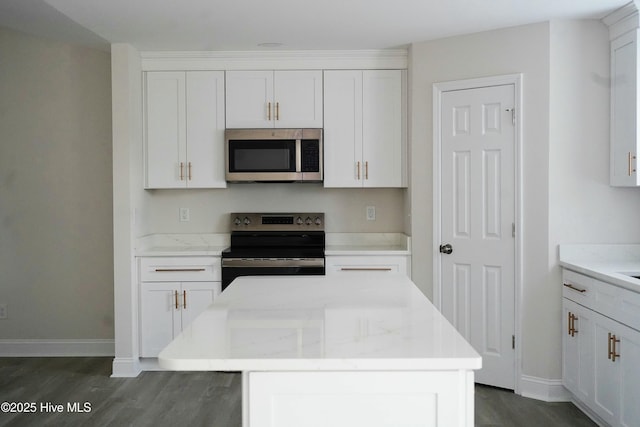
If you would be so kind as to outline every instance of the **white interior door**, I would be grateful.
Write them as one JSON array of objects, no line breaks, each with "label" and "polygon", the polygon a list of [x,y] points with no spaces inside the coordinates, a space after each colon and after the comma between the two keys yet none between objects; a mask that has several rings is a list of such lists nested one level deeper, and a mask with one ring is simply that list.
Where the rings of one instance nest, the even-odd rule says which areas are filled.
[{"label": "white interior door", "polygon": [[515,326],[515,241],[512,230],[515,220],[515,128],[512,115],[515,101],[515,88],[512,84],[442,92],[440,122],[441,136],[441,239],[441,311],[482,356],[483,368],[476,372],[476,382],[512,389],[515,385],[515,352],[513,346]]}]

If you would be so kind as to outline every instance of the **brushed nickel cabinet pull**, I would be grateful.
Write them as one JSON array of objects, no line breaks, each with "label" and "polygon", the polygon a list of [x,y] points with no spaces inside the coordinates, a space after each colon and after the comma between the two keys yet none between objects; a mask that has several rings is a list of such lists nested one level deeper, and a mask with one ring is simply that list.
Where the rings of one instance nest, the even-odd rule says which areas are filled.
[{"label": "brushed nickel cabinet pull", "polygon": [[161,268],[157,268],[156,267],[155,272],[202,272],[207,270],[204,268],[193,268],[177,269],[173,269],[167,268],[165,269]]},{"label": "brushed nickel cabinet pull", "polygon": [[564,286],[576,291],[581,292],[579,293],[584,293],[588,290],[584,289],[581,289],[576,287],[571,284],[564,283]]},{"label": "brushed nickel cabinet pull", "polygon": [[178,300],[178,291],[176,290],[175,292],[174,290],[175,307],[176,311],[179,307]]},{"label": "brushed nickel cabinet pull", "polygon": [[186,290],[183,290],[183,308],[186,309],[187,307],[187,303]]},{"label": "brushed nickel cabinet pull", "polygon": [[182,162],[180,162],[180,171],[179,178],[181,181],[184,180],[184,163]]},{"label": "brushed nickel cabinet pull", "polygon": [[579,319],[578,318],[576,315],[572,314],[571,327],[571,336],[574,337],[577,332],[578,334],[578,330],[575,327],[575,321]]},{"label": "brushed nickel cabinet pull", "polygon": [[571,335],[571,327],[572,313],[570,312],[568,312],[567,320],[567,324],[568,328],[567,331],[568,335]]},{"label": "brushed nickel cabinet pull", "polygon": [[393,269],[389,267],[343,267],[342,266],[341,271],[392,271]]},{"label": "brushed nickel cabinet pull", "polygon": [[188,162],[188,180],[192,180],[192,166],[191,162]]},{"label": "brushed nickel cabinet pull", "polygon": [[368,177],[368,161],[366,161],[365,164],[365,178],[366,180],[370,179]]},{"label": "brushed nickel cabinet pull", "polygon": [[630,152],[628,152],[628,176],[632,176],[632,172],[636,172],[636,169],[632,169],[632,160],[635,160],[636,158],[637,157]]},{"label": "brushed nickel cabinet pull", "polygon": [[267,109],[268,117],[268,121],[271,121],[271,102],[268,102]]},{"label": "brushed nickel cabinet pull", "polygon": [[279,102],[276,102],[276,109],[275,120],[279,121]]},{"label": "brushed nickel cabinet pull", "polygon": [[357,180],[360,180],[360,161],[358,161],[356,167],[357,165]]}]

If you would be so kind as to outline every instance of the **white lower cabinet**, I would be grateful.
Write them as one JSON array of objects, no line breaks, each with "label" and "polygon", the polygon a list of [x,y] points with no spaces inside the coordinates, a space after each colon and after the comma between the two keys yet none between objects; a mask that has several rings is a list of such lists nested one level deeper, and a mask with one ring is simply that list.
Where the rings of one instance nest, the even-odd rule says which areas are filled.
[{"label": "white lower cabinet", "polygon": [[582,401],[587,401],[592,398],[594,386],[594,356],[592,351],[593,343],[593,317],[595,313],[565,298],[563,306],[563,358],[562,362],[564,386],[572,393]]},{"label": "white lower cabinet", "polygon": [[473,426],[474,401],[473,394],[473,371],[450,370],[446,371],[365,371],[329,372],[325,371],[307,372],[243,372],[243,417],[251,427],[281,427],[285,426],[306,427],[324,426],[341,427],[361,426],[374,427],[401,426]]},{"label": "white lower cabinet", "polygon": [[221,292],[220,263],[219,257],[148,257],[140,260],[140,357],[157,357],[159,352],[165,347],[187,326],[214,301],[215,297]]},{"label": "white lower cabinet", "polygon": [[594,409],[597,414],[610,424],[616,426],[640,426],[640,406],[638,402],[640,394],[640,332],[630,328],[604,316],[596,315],[594,323],[595,377]]},{"label": "white lower cabinet", "polygon": [[[636,293],[598,281],[589,287],[585,286],[581,297],[586,306],[580,305],[571,299],[572,293],[565,290],[563,301],[563,385],[585,406],[610,426],[640,426],[640,406],[637,401],[640,394],[640,334],[637,323],[631,319],[632,325],[625,325],[616,318],[616,311],[624,312],[624,306],[632,304],[639,297]],[[619,304],[598,304],[603,299],[598,297],[599,288],[614,287],[615,292],[606,292],[605,295],[612,295]],[[580,287],[579,277],[575,273],[571,273],[571,286]],[[585,277],[585,283],[594,282],[591,278]]]},{"label": "white lower cabinet", "polygon": [[206,282],[164,283],[146,282],[141,285],[141,329],[140,333],[141,341],[140,357],[157,357],[158,353],[165,347],[189,324],[213,302],[214,298],[220,291],[220,282]]},{"label": "white lower cabinet", "polygon": [[384,255],[346,256],[326,256],[326,275],[347,274],[370,274],[401,273],[410,277],[410,267],[409,256],[399,255],[392,255],[388,256]]}]

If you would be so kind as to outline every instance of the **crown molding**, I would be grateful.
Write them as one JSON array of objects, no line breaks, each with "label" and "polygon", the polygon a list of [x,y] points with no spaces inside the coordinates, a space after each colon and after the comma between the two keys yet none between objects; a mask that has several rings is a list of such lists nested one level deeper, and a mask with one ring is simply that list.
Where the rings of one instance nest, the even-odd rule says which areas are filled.
[{"label": "crown molding", "polygon": [[385,49],[381,50],[300,51],[189,51],[141,52],[142,71],[216,70],[248,70],[265,69],[274,70],[297,69],[406,69],[408,65],[408,49]]},{"label": "crown molding", "polygon": [[612,40],[631,30],[638,29],[640,25],[638,14],[638,8],[636,5],[635,1],[631,1],[622,7],[614,11],[603,18],[602,17],[602,22],[609,27],[610,40]]}]

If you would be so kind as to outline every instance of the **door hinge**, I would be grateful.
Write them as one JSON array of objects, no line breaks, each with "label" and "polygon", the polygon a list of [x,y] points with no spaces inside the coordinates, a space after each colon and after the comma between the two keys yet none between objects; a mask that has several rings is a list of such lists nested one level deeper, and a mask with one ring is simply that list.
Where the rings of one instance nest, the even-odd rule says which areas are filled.
[{"label": "door hinge", "polygon": [[512,349],[515,349],[515,335],[512,335]]},{"label": "door hinge", "polygon": [[516,227],[515,223],[512,223],[512,237],[515,238],[516,236]]}]

